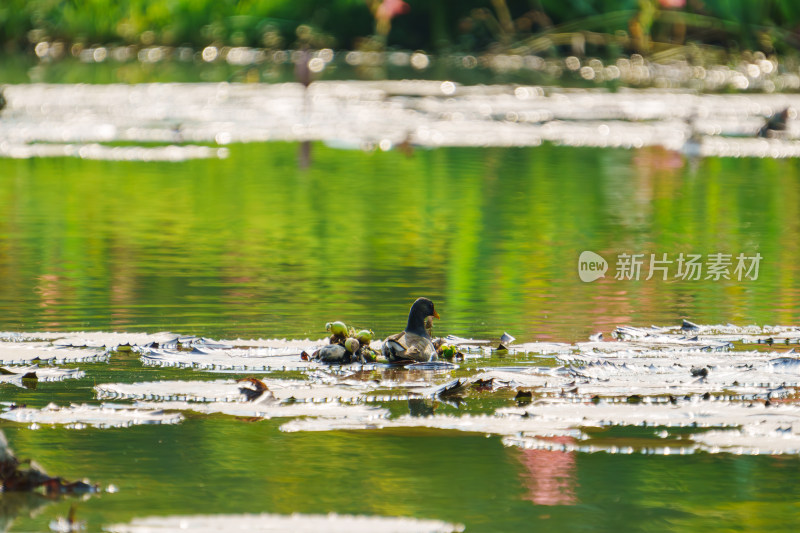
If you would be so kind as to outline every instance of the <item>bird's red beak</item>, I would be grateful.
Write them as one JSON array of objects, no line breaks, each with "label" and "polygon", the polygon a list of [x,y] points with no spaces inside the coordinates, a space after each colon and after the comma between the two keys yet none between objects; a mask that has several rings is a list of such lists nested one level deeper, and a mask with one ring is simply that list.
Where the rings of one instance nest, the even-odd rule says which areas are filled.
[{"label": "bird's red beak", "polygon": [[433,316],[438,319],[440,319],[441,318],[437,311],[435,310],[434,309]]}]

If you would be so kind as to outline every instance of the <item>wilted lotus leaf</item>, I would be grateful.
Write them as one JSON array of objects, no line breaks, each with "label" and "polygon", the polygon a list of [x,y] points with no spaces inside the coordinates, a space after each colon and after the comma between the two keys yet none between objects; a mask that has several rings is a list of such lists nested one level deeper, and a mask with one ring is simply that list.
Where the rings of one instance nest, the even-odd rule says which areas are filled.
[{"label": "wilted lotus leaf", "polygon": [[[102,384],[95,387],[98,397],[102,399],[173,400],[200,402],[229,402],[244,401],[247,396],[240,391],[249,384],[233,380],[218,380],[216,381],[165,381],[130,383]],[[336,385],[315,383],[299,380],[260,378],[260,380],[267,388],[270,397],[278,401],[293,400],[304,402],[325,402],[329,401],[356,402],[365,398],[363,394],[375,388],[368,383],[356,382]]]},{"label": "wilted lotus leaf", "polygon": [[334,401],[322,403],[305,402],[301,403],[283,403],[270,396],[266,395],[257,400],[250,402],[209,402],[205,403],[172,401],[158,402],[141,402],[134,404],[138,408],[144,409],[175,410],[187,410],[204,414],[223,414],[240,417],[269,419],[274,418],[314,417],[337,418],[344,418],[367,421],[384,418],[389,414],[387,410],[379,408],[356,404],[345,404]]},{"label": "wilted lotus leaf", "polygon": [[43,342],[26,343],[16,342],[0,342],[0,364],[16,364],[29,365],[33,363],[62,363],[85,362],[97,362],[106,361],[108,357],[104,351],[96,349],[79,349],[59,347],[55,347]]},{"label": "wilted lotus leaf", "polygon": [[324,531],[330,533],[386,533],[409,532],[440,533],[459,532],[464,530],[464,525],[447,523],[442,521],[400,517],[362,516],[340,515],[330,513],[326,515],[310,515],[296,514],[288,515],[266,514],[206,515],[137,518],[126,524],[105,525],[104,530],[115,533],[133,533],[178,531],[199,532],[238,531],[291,531],[295,533],[316,533]]},{"label": "wilted lotus leaf", "polygon": [[67,379],[78,379],[83,377],[85,373],[78,369],[66,369],[54,367],[41,367],[37,365],[19,367],[15,366],[4,367],[0,368],[0,383],[9,383],[23,387],[23,380],[31,379],[44,382],[53,381],[61,381]]},{"label": "wilted lotus leaf", "polygon": [[51,404],[41,409],[20,407],[1,413],[0,418],[11,421],[30,424],[34,428],[43,425],[64,425],[71,428],[80,429],[86,426],[102,428],[117,427],[125,427],[142,424],[179,424],[183,419],[183,415],[172,413],[166,413],[161,410],[145,409],[113,404],[93,405],[72,405],[64,408]]}]

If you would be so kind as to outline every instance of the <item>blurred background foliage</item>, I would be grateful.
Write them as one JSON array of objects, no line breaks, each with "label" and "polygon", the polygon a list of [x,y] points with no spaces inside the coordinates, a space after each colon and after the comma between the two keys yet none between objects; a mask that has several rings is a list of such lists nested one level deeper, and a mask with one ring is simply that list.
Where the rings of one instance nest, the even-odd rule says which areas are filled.
[{"label": "blurred background foliage", "polygon": [[523,52],[584,52],[602,56],[623,52],[649,53],[686,44],[717,47],[727,51],[760,50],[766,53],[790,53],[800,45],[800,2],[792,0],[316,0],[3,0],[0,4],[0,43],[7,52],[30,50],[41,40],[60,40],[68,44],[90,44],[185,45],[200,47],[212,44],[274,48],[304,45],[342,49],[364,49],[383,47],[447,52],[501,49]]}]

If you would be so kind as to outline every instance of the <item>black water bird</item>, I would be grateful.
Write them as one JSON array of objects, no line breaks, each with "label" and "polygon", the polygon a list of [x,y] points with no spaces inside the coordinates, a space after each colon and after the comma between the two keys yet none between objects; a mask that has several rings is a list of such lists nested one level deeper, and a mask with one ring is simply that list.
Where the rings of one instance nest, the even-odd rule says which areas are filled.
[{"label": "black water bird", "polygon": [[767,119],[766,124],[759,130],[758,137],[774,137],[786,131],[789,117],[790,119],[790,108],[787,108]]},{"label": "black water bird", "polygon": [[411,307],[406,328],[403,332],[387,337],[382,346],[382,352],[389,362],[413,361],[424,362],[437,360],[437,352],[430,335],[426,328],[426,320],[430,317],[441,318],[435,309],[432,301],[426,298],[418,298]]}]

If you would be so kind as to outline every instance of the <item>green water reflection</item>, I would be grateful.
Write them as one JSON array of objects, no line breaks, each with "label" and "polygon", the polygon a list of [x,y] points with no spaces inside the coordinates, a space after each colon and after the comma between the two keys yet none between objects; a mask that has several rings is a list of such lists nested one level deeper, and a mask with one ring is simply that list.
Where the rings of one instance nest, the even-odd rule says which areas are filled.
[{"label": "green water reflection", "polygon": [[[682,315],[699,322],[798,323],[800,187],[797,161],[711,159],[695,162],[659,149],[633,151],[542,147],[522,149],[440,149],[413,153],[337,151],[315,143],[311,168],[298,170],[296,144],[232,145],[230,159],[175,164],[103,162],[68,159],[0,160],[0,330],[165,330],[222,337],[322,336],[325,322],[336,317],[387,334],[402,328],[409,303],[420,294],[432,297],[442,315],[437,332],[494,337],[507,330],[521,340],[548,339],[575,341],[622,323],[641,325],[673,323]],[[415,516],[465,523],[470,531],[787,531],[800,521],[797,457],[742,457],[702,454],[680,457],[536,452],[504,447],[499,438],[440,431],[280,433],[280,422],[192,416],[182,425],[103,430],[27,429],[4,421],[0,426],[19,455],[34,458],[55,474],[119,486],[120,491],[79,503],[78,514],[92,529],[144,515],[243,512],[356,513]],[[582,250],[594,250],[610,260],[617,253],[760,253],[763,257],[757,281],[615,281],[612,276],[585,284],[577,276],[577,258]],[[114,355],[110,364],[82,365],[88,376],[76,383],[40,384],[36,391],[0,387],[0,400],[35,405],[91,401],[94,383],[190,377],[182,371],[143,368],[133,356]],[[43,530],[54,516],[65,515],[72,501],[55,501],[31,518],[24,509],[13,525],[18,530]]]},{"label": "green water reflection", "polygon": [[[551,147],[476,150],[452,148],[404,154],[337,151],[315,144],[311,169],[297,169],[295,144],[232,146],[230,159],[176,164],[100,162],[75,159],[1,160],[0,171],[0,328],[17,330],[108,329],[167,330],[221,336],[317,336],[326,321],[337,317],[387,334],[399,329],[409,302],[421,294],[433,298],[442,312],[439,332],[492,337],[507,330],[519,338],[575,340],[622,323],[673,323],[682,315],[701,322],[786,323],[797,322],[799,209],[797,161],[713,159],[692,163],[663,150],[626,151]],[[762,254],[758,280],[680,280],[614,281],[615,256],[620,253],[670,254]],[[583,249],[597,251],[612,263],[606,278],[587,285],[577,278],[577,257]]]},{"label": "green water reflection", "polygon": [[[498,438],[438,431],[281,434],[275,421],[252,422],[219,418],[209,420],[190,420],[178,427],[143,427],[107,431],[27,430],[8,432],[13,442],[67,477],[91,473],[95,481],[117,484],[119,493],[100,495],[78,505],[79,517],[93,527],[142,515],[263,512],[346,513],[431,517],[465,523],[470,531],[789,531],[800,517],[800,489],[795,481],[800,463],[797,458],[713,456],[703,454],[683,457],[591,455],[504,448]],[[66,513],[72,500],[53,502],[40,517],[17,517],[18,530],[43,530],[51,516]],[[64,461],[64,450],[70,450],[70,461]]]}]

